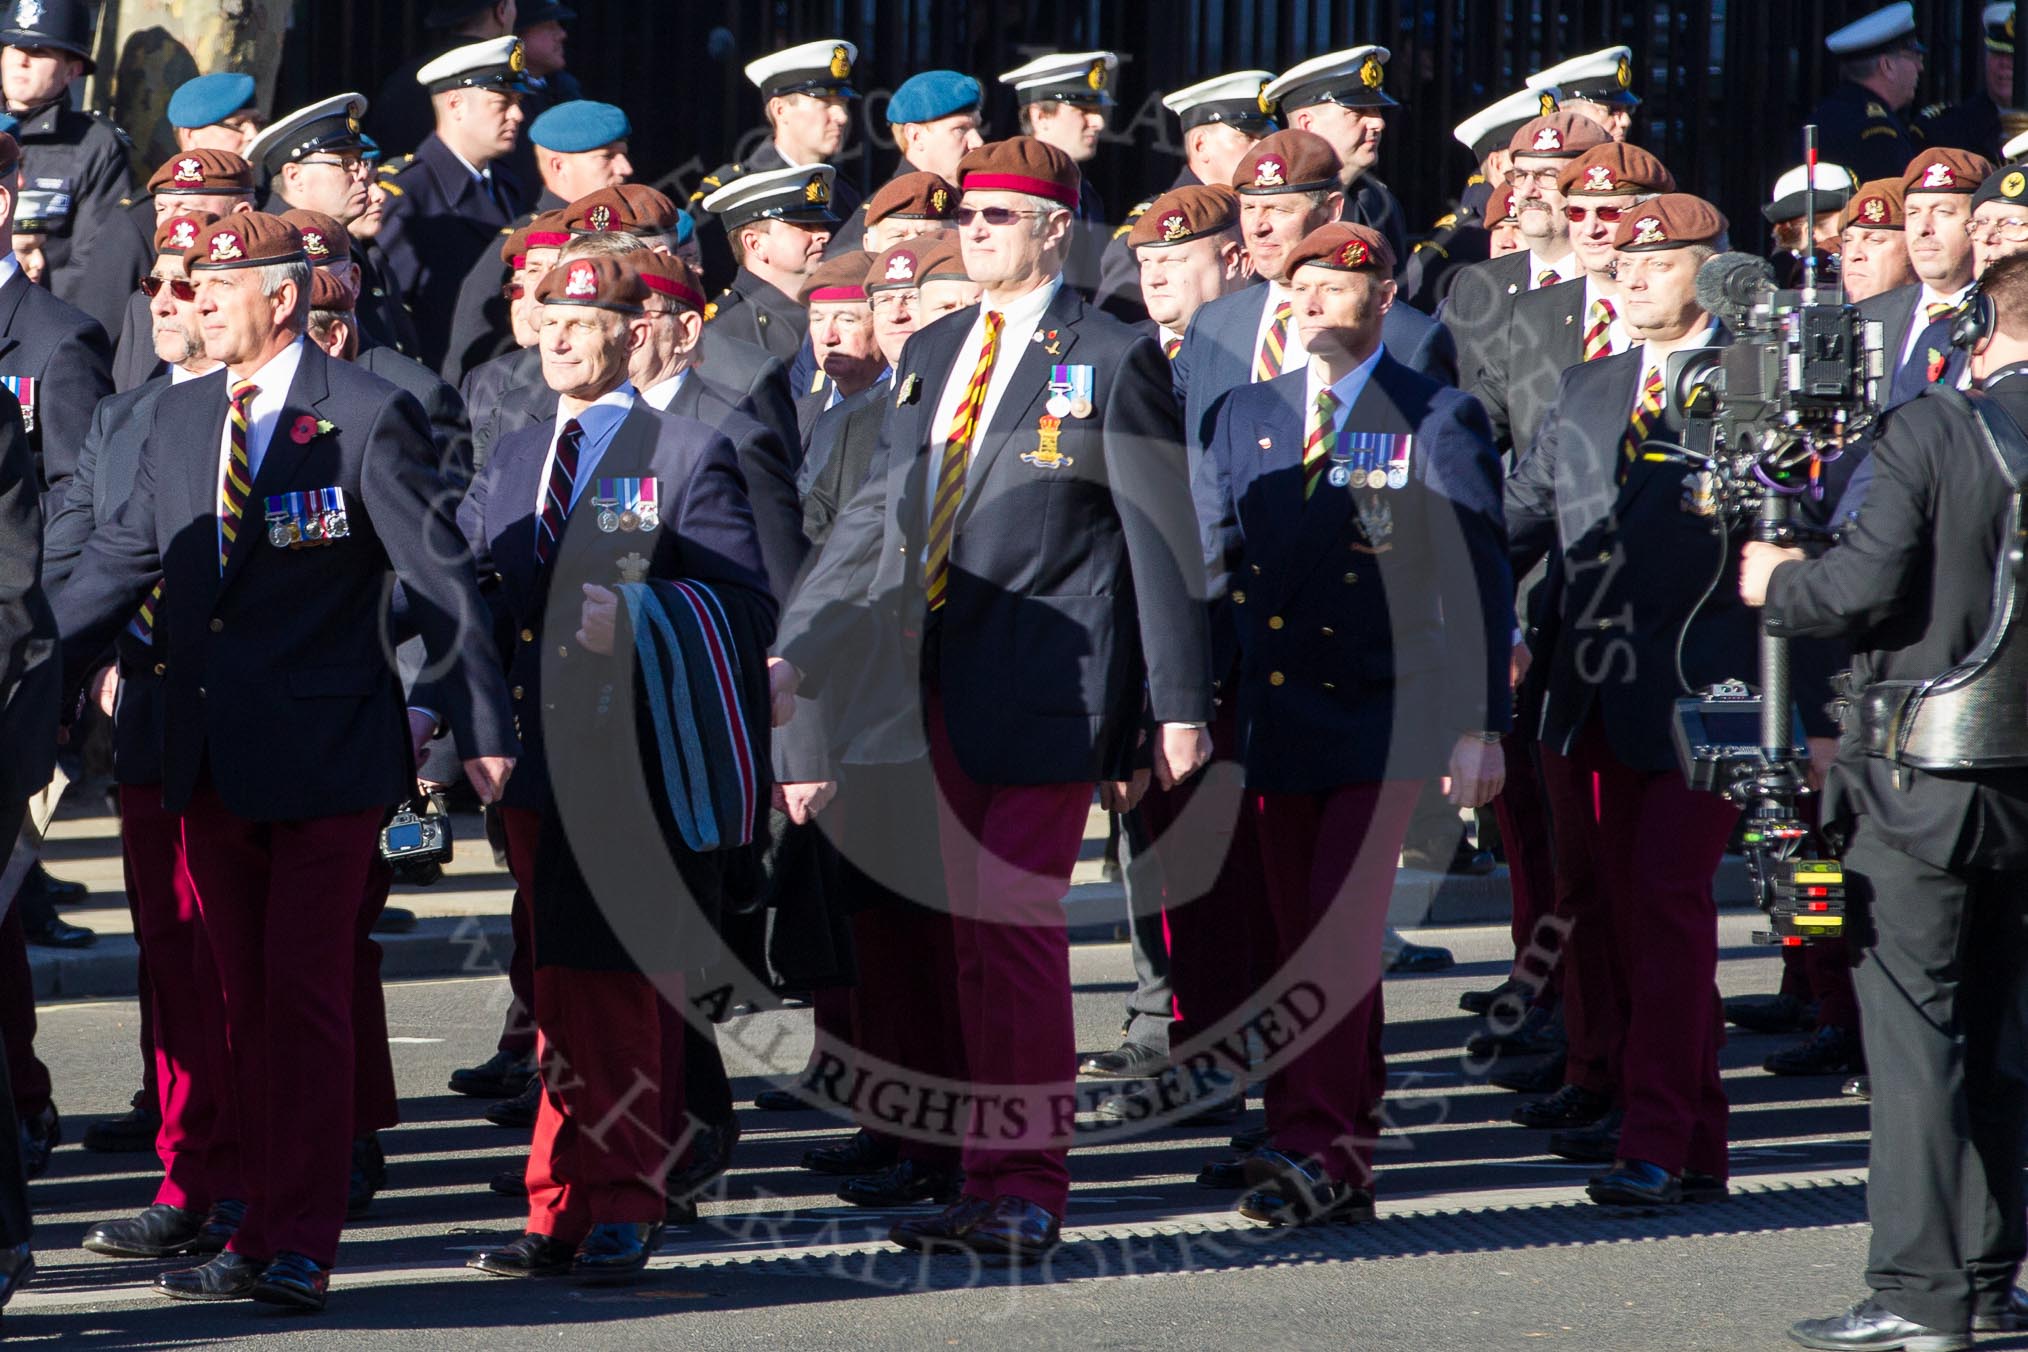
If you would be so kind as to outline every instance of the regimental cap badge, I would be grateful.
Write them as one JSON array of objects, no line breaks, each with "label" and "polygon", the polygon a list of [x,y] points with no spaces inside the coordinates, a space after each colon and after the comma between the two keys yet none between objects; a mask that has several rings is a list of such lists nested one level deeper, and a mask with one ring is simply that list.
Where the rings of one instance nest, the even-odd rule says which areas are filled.
[{"label": "regimental cap badge", "polygon": [[572,263],[564,289],[564,295],[575,298],[595,296],[597,289],[597,280],[595,268],[588,259]]},{"label": "regimental cap badge", "polygon": [[1368,90],[1377,90],[1381,88],[1384,78],[1384,67],[1377,55],[1368,54],[1361,66],[1359,76],[1362,83]]},{"label": "regimental cap badge", "polygon": [[[1885,199],[1876,196],[1867,198],[1861,203],[1858,213],[1860,219],[1870,223],[1878,223],[1887,219],[1887,205]],[[2017,174],[2013,176],[2017,181],[2021,176]]]},{"label": "regimental cap badge", "polygon": [[823,174],[813,174],[806,183],[804,194],[805,201],[811,204],[823,205],[828,202],[830,193]]},{"label": "regimental cap badge", "polygon": [[2024,189],[2028,189],[2028,177],[2020,171],[2012,171],[2001,181],[2001,195],[2008,198],[2018,198],[2023,194]]},{"label": "regimental cap badge", "polygon": [[355,135],[359,133],[361,125],[357,116],[347,116],[347,124],[348,132]]},{"label": "regimental cap badge", "polygon": [[849,77],[851,70],[850,58],[844,45],[833,45],[829,63],[829,72],[834,79],[843,80]]},{"label": "regimental cap badge", "polygon": [[1615,73],[1616,79],[1621,89],[1627,89],[1631,87],[1632,73],[1630,63],[1626,56],[1621,56],[1618,61]]},{"label": "regimental cap badge", "polygon": [[299,232],[302,238],[306,254],[312,259],[318,260],[330,258],[330,249],[321,231],[311,228],[302,228]]},{"label": "regimental cap badge", "polygon": [[187,250],[195,244],[195,223],[187,218],[181,218],[173,225],[169,242],[172,249]]},{"label": "regimental cap badge", "polygon": [[509,49],[508,58],[508,68],[514,74],[519,75],[525,72],[527,64],[525,48],[522,42],[517,39]]},{"label": "regimental cap badge", "polygon": [[1254,180],[1256,186],[1282,186],[1286,185],[1285,166],[1279,158],[1271,155],[1262,157],[1256,164]]},{"label": "regimental cap badge", "polygon": [[1616,187],[1610,165],[1598,164],[1588,167],[1586,171],[1585,187],[1588,192],[1612,192]]},{"label": "regimental cap badge", "polygon": [[1163,217],[1161,223],[1161,237],[1164,242],[1173,243],[1184,239],[1189,233],[1188,224],[1182,212],[1170,212]]},{"label": "regimental cap badge", "polygon": [[1278,101],[1269,97],[1266,91],[1270,82],[1265,80],[1261,84],[1256,100],[1258,108],[1264,116],[1273,117],[1277,115]]},{"label": "regimental cap badge", "polygon": [[1632,242],[1638,245],[1646,245],[1666,242],[1667,238],[1660,219],[1655,216],[1646,216],[1637,221],[1635,227],[1636,232]]},{"label": "regimental cap badge", "polygon": [[612,222],[612,214],[610,208],[603,203],[592,208],[588,214],[587,222],[593,232],[604,232],[609,230]]},{"label": "regimental cap badge", "polygon": [[946,188],[939,186],[931,190],[930,201],[931,209],[941,215],[947,211],[949,203],[949,194]]},{"label": "regimental cap badge", "polygon": [[23,28],[33,28],[40,23],[43,16],[43,7],[42,0],[21,0],[16,12],[16,20]]},{"label": "regimental cap badge", "polygon": [[1564,148],[1562,135],[1559,129],[1553,126],[1546,126],[1539,129],[1531,149],[1538,151],[1558,151]]},{"label": "regimental cap badge", "polygon": [[1353,269],[1366,266],[1370,260],[1369,250],[1362,241],[1354,239],[1346,243],[1340,251],[1338,258],[1339,265],[1344,268]]},{"label": "regimental cap badge", "polygon": [[203,180],[203,170],[200,161],[193,157],[183,157],[176,162],[173,174],[173,182],[180,184],[201,184]]},{"label": "regimental cap badge", "polygon": [[1539,102],[1539,115],[1546,117],[1557,111],[1557,101],[1554,95],[1544,90],[1540,95]]},{"label": "regimental cap badge", "polygon": [[1949,164],[1942,162],[1936,162],[1927,166],[1920,184],[1919,188],[1947,188],[1957,186],[1954,172]]},{"label": "regimental cap badge", "polygon": [[245,257],[244,250],[239,236],[234,231],[219,231],[213,235],[209,255],[210,261],[231,261]]},{"label": "regimental cap badge", "polygon": [[1086,82],[1093,91],[1103,91],[1106,87],[1108,76],[1107,63],[1101,58],[1091,63],[1086,76]]},{"label": "regimental cap badge", "polygon": [[916,259],[913,255],[905,252],[895,254],[890,258],[884,273],[885,280],[899,282],[909,282],[915,280]]}]

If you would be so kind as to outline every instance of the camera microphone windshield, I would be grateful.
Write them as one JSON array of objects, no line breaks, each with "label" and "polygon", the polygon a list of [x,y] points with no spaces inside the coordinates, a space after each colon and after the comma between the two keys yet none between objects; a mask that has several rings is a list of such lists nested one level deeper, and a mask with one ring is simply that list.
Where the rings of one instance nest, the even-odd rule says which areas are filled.
[{"label": "camera microphone windshield", "polygon": [[1775,290],[1775,273],[1768,261],[1758,256],[1737,252],[1726,252],[1710,258],[1699,269],[1695,288],[1697,301],[1704,309],[1736,331],[1745,316],[1758,303]]}]

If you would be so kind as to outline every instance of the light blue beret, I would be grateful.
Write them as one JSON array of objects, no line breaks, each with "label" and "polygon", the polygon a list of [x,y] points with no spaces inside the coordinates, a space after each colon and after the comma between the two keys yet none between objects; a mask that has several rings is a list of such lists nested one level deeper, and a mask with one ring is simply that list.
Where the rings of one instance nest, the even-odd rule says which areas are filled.
[{"label": "light blue beret", "polygon": [[605,103],[587,100],[573,100],[552,106],[537,117],[529,128],[530,141],[542,148],[563,153],[575,153],[593,150],[627,138],[631,132],[629,120],[621,108]]},{"label": "light blue beret", "polygon": [[895,89],[887,106],[886,115],[890,124],[896,125],[931,121],[979,107],[982,99],[981,85],[972,77],[952,70],[932,70],[913,75]]},{"label": "light blue beret", "polygon": [[246,108],[255,96],[256,82],[252,76],[237,72],[219,72],[192,78],[176,88],[168,103],[167,116],[172,125],[180,128],[193,129],[217,124]]}]

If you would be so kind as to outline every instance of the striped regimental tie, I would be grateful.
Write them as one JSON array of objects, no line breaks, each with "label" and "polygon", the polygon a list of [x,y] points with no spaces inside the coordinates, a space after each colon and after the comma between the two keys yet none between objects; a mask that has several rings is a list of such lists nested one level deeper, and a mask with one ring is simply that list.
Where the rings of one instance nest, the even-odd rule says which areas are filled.
[{"label": "striped regimental tie", "polygon": [[1628,430],[1622,442],[1622,460],[1619,476],[1623,481],[1628,467],[1638,459],[1641,445],[1645,442],[1659,419],[1664,407],[1662,374],[1658,366],[1649,370],[1630,420]]},{"label": "striped regimental tie", "polygon": [[1582,360],[1589,361],[1611,354],[1610,326],[1616,317],[1616,312],[1610,300],[1601,298],[1591,302],[1588,321],[1583,340]]},{"label": "striped regimental tie", "polygon": [[1292,313],[1292,303],[1284,299],[1277,304],[1271,323],[1260,345],[1254,368],[1253,381],[1257,383],[1274,379],[1282,374],[1286,345]]},{"label": "striped regimental tie", "polygon": [[977,361],[950,428],[939,468],[925,563],[925,586],[929,610],[938,610],[945,604],[955,515],[962,497],[970,451],[988,390],[1005,316],[1001,312],[987,311],[984,315],[984,338]]},{"label": "striped regimental tie", "polygon": [[561,428],[537,523],[535,555],[538,566],[546,564],[554,555],[569,513],[579,468],[582,443],[582,427],[576,419],[571,419]]},{"label": "striped regimental tie", "polygon": [[1339,401],[1328,388],[1320,391],[1316,398],[1310,427],[1305,442],[1303,456],[1304,494],[1306,501],[1311,497],[1336,445],[1337,435],[1335,415]]},{"label": "striped regimental tie", "polygon": [[250,382],[241,381],[234,384],[229,391],[229,446],[226,470],[221,484],[218,511],[220,530],[219,566],[222,574],[234,547],[250,493],[252,474],[247,446],[250,406],[259,389]]}]

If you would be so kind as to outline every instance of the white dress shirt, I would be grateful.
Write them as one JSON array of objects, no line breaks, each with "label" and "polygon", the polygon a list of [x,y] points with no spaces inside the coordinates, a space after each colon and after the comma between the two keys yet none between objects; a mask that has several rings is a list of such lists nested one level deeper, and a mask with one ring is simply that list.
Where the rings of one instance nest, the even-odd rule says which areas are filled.
[{"label": "white dress shirt", "polygon": [[[603,396],[574,415],[581,432],[577,467],[572,486],[571,505],[573,509],[593,477],[597,465],[635,403],[637,392],[631,382],[623,381],[619,387]],[[559,399],[559,410],[536,486],[535,513],[540,519],[562,429],[572,418],[562,415]]]},{"label": "white dress shirt", "polygon": [[1961,303],[1970,289],[1970,284],[1951,293],[1937,293],[1924,282],[1914,308],[1902,352],[1894,370],[1906,365],[1912,358],[1921,333],[1932,322],[1928,316],[1928,307],[1933,304],[1947,304],[1955,307]]},{"label": "white dress shirt", "polygon": [[685,366],[675,375],[639,391],[640,399],[659,412],[666,412],[691,372],[691,367]]},{"label": "white dress shirt", "polygon": [[1584,305],[1578,316],[1580,335],[1580,351],[1582,352],[1583,334],[1589,329],[1592,313],[1591,307],[1595,301],[1604,300],[1612,306],[1614,317],[1608,327],[1608,339],[1611,354],[1623,353],[1633,344],[1625,324],[1623,309],[1624,301],[1620,296],[1608,294],[1590,275],[1586,273]]},{"label": "white dress shirt", "polygon": [[[1013,381],[1014,372],[1037,334],[1043,333],[1042,319],[1061,286],[1060,276],[997,309],[1004,317],[988,387],[968,449],[968,464],[976,458],[983,437]],[[956,356],[934,414],[929,443],[931,500],[925,504],[925,512],[933,510],[935,481],[951,429],[985,342],[985,317],[989,310],[984,301]]]},{"label": "white dress shirt", "polygon": [[1328,388],[1337,400],[1334,416],[1334,433],[1342,436],[1351,409],[1362,393],[1385,350],[1384,345],[1377,345],[1373,353],[1358,366],[1335,382],[1330,382],[1320,360],[1312,359],[1307,364],[1307,380],[1304,409],[1304,432],[1306,445],[1316,409],[1318,396]]},{"label": "white dress shirt", "polygon": [[[257,389],[249,405],[246,444],[249,493],[243,508],[241,530],[246,529],[248,521],[259,522],[264,508],[251,492],[302,360],[306,341],[300,336],[247,377]],[[230,463],[232,422],[229,404],[227,417],[223,420],[220,433],[215,502],[222,503],[227,468]],[[228,399],[238,381],[229,370],[225,374]],[[219,528],[220,548],[225,548],[222,521]]]},{"label": "white dress shirt", "polygon": [[1553,262],[1542,258],[1530,249],[1526,290],[1543,289],[1537,279],[1546,271],[1555,273],[1555,281],[1547,284],[1551,285],[1576,279],[1579,274],[1579,265],[1574,251],[1567,253],[1561,260]]},{"label": "white dress shirt", "polygon": [[1281,371],[1287,373],[1300,368],[1308,362],[1308,353],[1293,312],[1292,295],[1278,282],[1270,281],[1267,285],[1267,294],[1249,358],[1249,381],[1257,366],[1262,347],[1272,326],[1276,308],[1285,301],[1291,303],[1292,308],[1284,345],[1284,353]]}]

